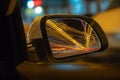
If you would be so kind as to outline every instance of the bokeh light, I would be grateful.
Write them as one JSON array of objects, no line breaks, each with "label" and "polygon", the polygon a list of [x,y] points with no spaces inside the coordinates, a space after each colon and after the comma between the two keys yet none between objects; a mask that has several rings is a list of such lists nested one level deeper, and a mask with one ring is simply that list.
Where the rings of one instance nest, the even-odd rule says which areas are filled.
[{"label": "bokeh light", "polygon": [[43,8],[40,6],[39,6],[34,9],[34,10],[36,14],[39,14],[43,12]]},{"label": "bokeh light", "polygon": [[33,8],[34,6],[34,2],[32,1],[28,1],[27,4],[28,9],[29,8]]}]

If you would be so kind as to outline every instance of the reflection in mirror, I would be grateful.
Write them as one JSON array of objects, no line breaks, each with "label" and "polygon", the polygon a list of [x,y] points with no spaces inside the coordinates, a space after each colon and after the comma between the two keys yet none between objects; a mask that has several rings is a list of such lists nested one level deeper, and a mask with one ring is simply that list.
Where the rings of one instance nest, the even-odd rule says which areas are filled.
[{"label": "reflection in mirror", "polygon": [[101,48],[101,44],[96,34],[92,28],[91,25],[90,25],[85,21],[81,19],[77,18],[51,18],[53,19],[49,19],[46,21],[47,31],[48,38],[52,52],[53,56],[56,58],[62,58],[72,56],[83,54],[90,52],[94,52],[100,49]]}]

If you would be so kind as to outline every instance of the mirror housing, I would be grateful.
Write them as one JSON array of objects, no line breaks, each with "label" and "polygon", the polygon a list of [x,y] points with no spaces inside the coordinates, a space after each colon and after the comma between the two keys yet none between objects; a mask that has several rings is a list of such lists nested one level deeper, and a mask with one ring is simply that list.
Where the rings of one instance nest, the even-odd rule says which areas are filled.
[{"label": "mirror housing", "polygon": [[32,43],[36,50],[37,54],[41,60],[46,61],[53,61],[58,62],[62,60],[75,58],[89,53],[93,53],[105,50],[108,46],[108,41],[104,32],[97,22],[92,19],[92,18],[84,16],[76,15],[46,15],[39,17],[34,20],[29,30],[28,37],[28,38]]}]

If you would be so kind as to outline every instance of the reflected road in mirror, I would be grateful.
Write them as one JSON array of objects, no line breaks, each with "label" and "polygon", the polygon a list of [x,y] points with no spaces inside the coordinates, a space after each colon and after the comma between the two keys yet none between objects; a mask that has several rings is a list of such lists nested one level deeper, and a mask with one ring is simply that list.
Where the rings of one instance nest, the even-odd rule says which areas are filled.
[{"label": "reflected road in mirror", "polygon": [[55,18],[51,19],[48,19],[46,22],[48,38],[52,52],[55,58],[60,58],[72,56],[77,55],[84,54],[90,52],[94,52],[100,49],[101,48],[101,44],[96,34],[92,28],[91,25],[90,25],[85,21],[81,19],[77,18]]}]

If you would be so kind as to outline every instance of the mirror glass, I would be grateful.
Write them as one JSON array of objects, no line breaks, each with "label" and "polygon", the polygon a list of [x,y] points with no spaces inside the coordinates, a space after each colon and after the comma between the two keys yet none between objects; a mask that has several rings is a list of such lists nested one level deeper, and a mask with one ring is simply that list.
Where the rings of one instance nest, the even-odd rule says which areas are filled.
[{"label": "mirror glass", "polygon": [[46,21],[46,26],[48,38],[52,53],[55,58],[61,58],[73,56],[77,55],[84,54],[97,51],[98,50],[101,48],[101,44],[99,40],[99,39],[96,34],[92,28],[90,24],[89,24],[85,21],[79,18],[51,18]]}]

